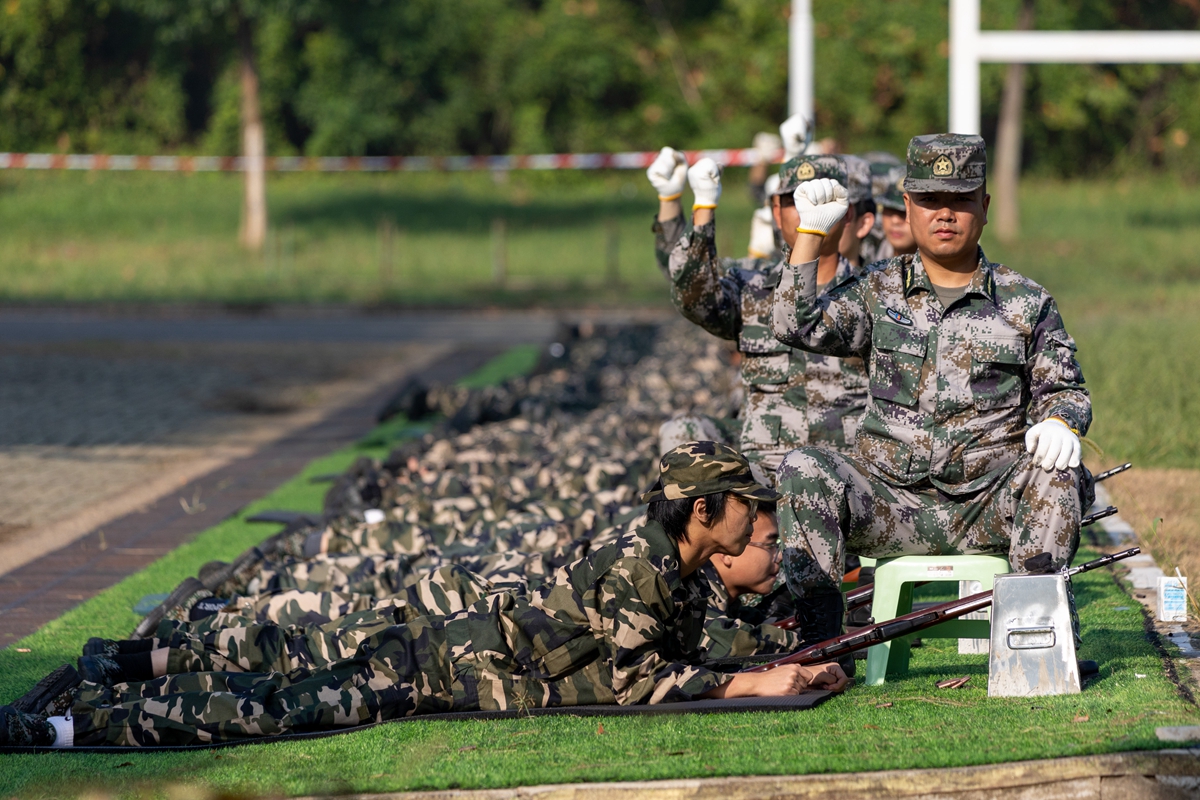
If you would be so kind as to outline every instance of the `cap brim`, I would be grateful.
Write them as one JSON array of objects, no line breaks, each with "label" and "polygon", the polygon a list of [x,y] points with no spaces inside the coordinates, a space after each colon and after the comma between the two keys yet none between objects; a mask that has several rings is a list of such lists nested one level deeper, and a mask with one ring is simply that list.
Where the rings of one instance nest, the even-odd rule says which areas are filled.
[{"label": "cap brim", "polygon": [[971,192],[984,185],[984,178],[960,179],[914,179],[910,177],[904,180],[903,189],[907,192],[941,192],[964,193]]},{"label": "cap brim", "polygon": [[782,496],[780,493],[773,489],[755,483],[747,486],[732,488],[725,491],[744,497],[748,497],[766,502],[777,502]]},{"label": "cap brim", "polygon": [[875,199],[878,206],[902,212],[906,210],[903,200],[898,201],[889,198],[877,197]]}]

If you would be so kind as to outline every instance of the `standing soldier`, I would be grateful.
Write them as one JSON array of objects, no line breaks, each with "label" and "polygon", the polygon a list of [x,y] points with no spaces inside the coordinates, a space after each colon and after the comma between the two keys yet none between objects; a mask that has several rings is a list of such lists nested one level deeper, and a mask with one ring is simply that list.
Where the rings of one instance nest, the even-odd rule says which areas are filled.
[{"label": "standing soldier", "polygon": [[1080,437],[1091,421],[1090,401],[1068,332],[1048,291],[1009,268],[989,261],[978,246],[990,198],[986,193],[984,141],[978,136],[941,134],[915,137],[909,144],[904,198],[918,253],[894,258],[820,296],[819,256],[847,213],[845,190],[833,180],[810,180],[796,191],[800,233],[774,297],[772,329],[782,343],[829,356],[863,358],[868,365],[870,399],[858,433],[856,457],[808,446],[790,453],[778,470],[785,545],[783,573],[794,596],[806,641],[824,639],[840,631],[843,605],[839,590],[845,551],[864,556],[1006,552],[1013,568],[1068,565],[1078,544],[1081,509],[1090,506],[1091,480],[1080,464]]},{"label": "standing soldier", "polygon": [[[714,215],[721,193],[720,170],[711,160],[702,159],[687,172],[695,197],[692,231],[680,237],[669,259],[673,301],[684,317],[716,336],[735,341],[742,356],[741,375],[746,392],[739,416],[740,428],[737,444],[763,482],[772,482],[775,468],[790,449],[809,444],[821,444],[838,449],[852,448],[855,428],[866,402],[865,372],[861,358],[840,359],[811,355],[779,343],[770,332],[771,295],[783,272],[784,259],[764,269],[721,268],[716,248]],[[801,181],[824,177],[845,182],[845,167],[838,156],[800,156],[785,163],[779,172],[780,184],[772,198],[774,220],[783,233],[785,256],[795,239],[797,219],[792,194]],[[839,254],[837,246],[842,224],[840,220],[831,238],[832,248],[821,255],[818,279],[824,288],[849,279],[856,270]],[[678,418],[665,424],[661,437],[666,441],[675,429],[714,423],[693,418]]]}]

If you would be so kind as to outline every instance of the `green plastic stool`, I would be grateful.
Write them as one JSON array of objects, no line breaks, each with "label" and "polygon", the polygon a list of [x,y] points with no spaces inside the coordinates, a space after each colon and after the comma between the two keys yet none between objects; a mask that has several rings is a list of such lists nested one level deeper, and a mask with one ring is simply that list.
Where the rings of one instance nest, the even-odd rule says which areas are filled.
[{"label": "green plastic stool", "polygon": [[[878,623],[912,612],[913,584],[922,582],[979,581],[982,591],[993,589],[994,575],[1010,573],[1010,566],[1007,557],[986,555],[965,555],[961,556],[904,556],[879,559],[875,567],[872,617]],[[868,650],[866,685],[882,685],[888,674],[902,674],[907,671],[911,650],[910,642],[914,635],[873,646]],[[946,622],[921,632],[921,638],[990,638],[990,620],[958,620]]]}]

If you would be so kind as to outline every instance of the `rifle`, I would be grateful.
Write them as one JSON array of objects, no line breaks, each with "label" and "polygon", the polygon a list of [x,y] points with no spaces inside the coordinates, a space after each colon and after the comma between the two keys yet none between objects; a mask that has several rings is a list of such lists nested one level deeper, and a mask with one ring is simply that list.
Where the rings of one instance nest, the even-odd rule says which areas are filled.
[{"label": "rifle", "polygon": [[[786,664],[808,665],[828,662],[862,649],[927,629],[943,622],[955,619],[991,606],[993,592],[989,590],[917,611],[815,644],[779,659],[744,671],[749,672],[764,672]],[[1140,553],[1138,546],[1073,567],[1065,567],[1060,572],[1068,577],[1099,568]]]},{"label": "rifle", "polygon": [[1131,468],[1133,463],[1127,462],[1123,464],[1098,474],[1093,477],[1094,482],[1099,483]]},{"label": "rifle", "polygon": [[[845,593],[845,609],[847,613],[872,602],[874,588],[873,584],[866,584]],[[1118,510],[1113,506],[1109,506],[1104,509],[1083,517],[1080,522],[1080,528],[1090,525],[1099,520],[1116,514]],[[799,626],[799,621],[795,616],[782,619],[772,624],[776,627],[786,630],[793,630]],[[1130,467],[1132,464],[1126,464],[1121,467],[1115,468],[1104,475],[1114,474]],[[925,585],[928,581],[913,583],[914,587]]]}]

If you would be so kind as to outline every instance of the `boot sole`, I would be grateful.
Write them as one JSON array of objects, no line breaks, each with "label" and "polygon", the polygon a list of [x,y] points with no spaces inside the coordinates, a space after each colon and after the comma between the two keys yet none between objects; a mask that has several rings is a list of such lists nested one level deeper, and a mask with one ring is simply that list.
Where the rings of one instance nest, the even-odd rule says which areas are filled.
[{"label": "boot sole", "polygon": [[30,691],[11,704],[14,709],[23,713],[32,714],[40,714],[51,700],[76,687],[82,683],[82,678],[76,669],[70,665],[63,665],[38,682]]}]

